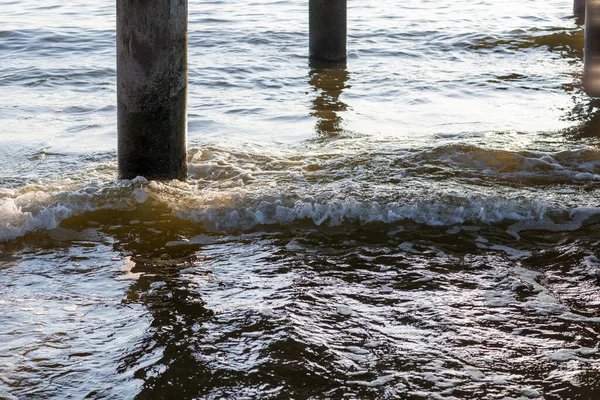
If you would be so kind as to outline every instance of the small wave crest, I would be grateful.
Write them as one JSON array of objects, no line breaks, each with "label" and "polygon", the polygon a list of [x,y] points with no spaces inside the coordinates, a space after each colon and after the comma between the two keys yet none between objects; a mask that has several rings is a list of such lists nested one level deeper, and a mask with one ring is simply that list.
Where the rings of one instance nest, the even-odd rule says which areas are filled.
[{"label": "small wave crest", "polygon": [[[245,230],[264,225],[288,225],[309,223],[314,226],[340,226],[346,224],[393,224],[405,221],[431,226],[447,226],[457,224],[494,224],[512,222],[510,234],[517,238],[520,231],[530,229],[575,230],[598,211],[593,193],[545,186],[543,193],[531,185],[519,189],[489,178],[499,176],[524,179],[546,177],[548,182],[558,178],[576,185],[580,180],[595,182],[600,176],[600,153],[594,150],[580,150],[549,154],[492,150],[469,146],[443,146],[427,150],[413,151],[380,143],[370,148],[349,146],[343,152],[337,143],[328,149],[274,150],[243,148],[229,149],[207,146],[192,149],[188,169],[191,177],[188,181],[154,182],[141,178],[119,181],[114,179],[115,171],[104,164],[92,180],[71,177],[62,182],[48,182],[0,191],[0,241],[11,240],[31,232],[56,229],[66,218],[103,209],[134,210],[158,203],[175,216],[198,224],[200,229],[219,231]],[[476,176],[477,182],[467,179]]]},{"label": "small wave crest", "polygon": [[527,151],[511,151],[490,149],[469,145],[450,145],[439,147],[419,153],[414,157],[414,164],[420,164],[427,163],[449,167],[453,170],[459,170],[465,175],[472,175],[476,174],[504,179],[510,181],[518,181],[524,184],[532,185],[548,183],[553,184],[563,183],[574,184],[600,180],[600,152],[595,149],[581,149],[551,153]]}]

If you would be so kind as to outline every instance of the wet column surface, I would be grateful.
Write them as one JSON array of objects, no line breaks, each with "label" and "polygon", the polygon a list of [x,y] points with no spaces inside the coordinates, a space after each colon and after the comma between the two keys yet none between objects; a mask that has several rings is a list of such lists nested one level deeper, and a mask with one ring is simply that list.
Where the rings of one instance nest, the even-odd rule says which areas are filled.
[{"label": "wet column surface", "polygon": [[573,9],[573,14],[577,17],[578,23],[582,23],[584,20],[585,16],[586,0],[574,0]]},{"label": "wet column surface", "polygon": [[309,0],[309,51],[310,57],[320,59],[334,61],[342,60],[346,58],[347,33],[347,0]]},{"label": "wet column surface", "polygon": [[118,0],[117,5],[117,85],[118,107],[118,152],[119,178],[130,179],[140,175],[150,179],[185,179],[187,174],[186,161],[187,97],[187,44],[188,0]]},{"label": "wet column surface", "polygon": [[600,0],[587,0],[586,5],[585,28],[584,68],[583,85],[587,94],[593,97],[600,97]]}]

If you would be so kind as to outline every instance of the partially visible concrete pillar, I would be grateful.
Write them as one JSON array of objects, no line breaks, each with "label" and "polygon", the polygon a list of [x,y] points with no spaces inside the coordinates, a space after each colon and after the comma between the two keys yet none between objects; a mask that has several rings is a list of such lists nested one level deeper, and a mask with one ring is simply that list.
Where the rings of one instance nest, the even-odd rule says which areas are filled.
[{"label": "partially visible concrete pillar", "polygon": [[586,0],[574,0],[573,9],[573,13],[577,18],[578,23],[580,23],[584,22],[585,14]]},{"label": "partially visible concrete pillar", "polygon": [[585,30],[584,65],[583,85],[587,94],[593,97],[600,97],[600,0],[587,0],[586,5]]},{"label": "partially visible concrete pillar", "polygon": [[118,150],[119,178],[130,179],[140,175],[150,179],[185,179],[187,175],[186,157],[187,103],[187,44],[188,0],[117,0],[117,86],[118,108]]},{"label": "partially visible concrete pillar", "polygon": [[310,57],[314,58],[334,61],[341,60],[346,58],[347,33],[347,0],[309,0],[309,53]]}]

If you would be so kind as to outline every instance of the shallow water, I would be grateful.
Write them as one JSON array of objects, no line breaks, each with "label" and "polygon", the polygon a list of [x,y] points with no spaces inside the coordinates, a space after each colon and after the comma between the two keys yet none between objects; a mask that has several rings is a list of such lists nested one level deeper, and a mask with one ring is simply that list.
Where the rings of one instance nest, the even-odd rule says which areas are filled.
[{"label": "shallow water", "polygon": [[600,273],[598,257],[600,225],[600,165],[598,104],[581,91],[583,31],[571,14],[571,2],[494,0],[355,2],[349,4],[349,58],[344,66],[310,62],[307,57],[307,4],[297,0],[241,2],[190,2],[189,181],[183,182],[116,181],[115,4],[47,1],[43,4],[0,0],[0,84],[4,100],[0,104],[0,365],[0,398],[257,398],[458,399],[503,398],[593,399],[600,395]]}]

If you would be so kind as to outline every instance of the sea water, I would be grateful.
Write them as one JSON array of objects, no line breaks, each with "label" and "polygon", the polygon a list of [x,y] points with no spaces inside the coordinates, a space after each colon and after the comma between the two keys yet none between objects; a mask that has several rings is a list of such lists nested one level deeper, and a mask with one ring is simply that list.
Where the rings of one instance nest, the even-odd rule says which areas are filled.
[{"label": "sea water", "polygon": [[308,4],[304,1],[189,1],[189,68],[188,181],[116,180],[115,2],[0,1],[0,398],[374,399],[595,398],[600,395],[600,269],[600,164],[598,103],[581,90],[583,28],[575,22],[570,1],[465,0],[349,2],[348,62],[331,65],[308,60]]}]

